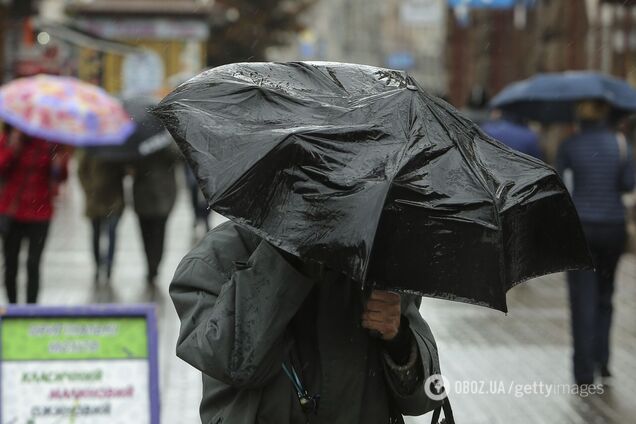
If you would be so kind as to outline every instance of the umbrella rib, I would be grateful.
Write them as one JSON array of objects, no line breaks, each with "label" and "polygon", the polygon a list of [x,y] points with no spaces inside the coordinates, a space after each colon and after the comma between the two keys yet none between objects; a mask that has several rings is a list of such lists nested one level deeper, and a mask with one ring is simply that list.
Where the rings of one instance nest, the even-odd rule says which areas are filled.
[{"label": "umbrella rib", "polygon": [[[366,258],[364,270],[361,283],[363,284],[363,289],[366,282],[370,259],[372,258],[373,250],[379,224],[383,215],[383,207],[378,215],[374,226],[375,230],[369,251]],[[395,177],[399,174],[396,171],[387,181],[385,193],[384,192],[382,203],[384,205],[389,194],[393,186]],[[400,157],[397,163],[401,163],[409,147],[409,143],[405,143],[400,153]],[[410,114],[414,100],[414,92],[405,88],[404,91],[411,93],[411,105],[409,108],[409,114]],[[408,134],[405,130],[405,136],[408,140]],[[394,91],[390,94],[393,95]],[[411,122],[410,118],[408,122]]]},{"label": "umbrella rib", "polygon": [[[495,194],[492,193],[485,178],[469,159],[463,145],[459,143],[456,136],[450,131],[441,118],[429,104],[426,104],[427,107],[438,121],[458,150],[464,161],[482,186],[482,187],[491,198],[494,211],[494,216],[497,226],[497,231],[500,249],[498,249],[500,270],[500,282],[502,285],[502,292],[503,302],[505,305],[505,290],[503,289],[506,278],[506,264],[504,254],[503,228],[501,224],[500,215],[500,209]],[[474,161],[479,161],[477,155],[473,152]],[[474,136],[472,139],[474,144]]]}]

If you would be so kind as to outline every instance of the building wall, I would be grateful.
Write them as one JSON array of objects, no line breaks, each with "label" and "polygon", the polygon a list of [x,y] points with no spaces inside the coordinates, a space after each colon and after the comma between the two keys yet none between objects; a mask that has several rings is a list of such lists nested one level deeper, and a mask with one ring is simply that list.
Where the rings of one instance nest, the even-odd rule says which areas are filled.
[{"label": "building wall", "polygon": [[289,47],[268,50],[268,59],[273,60],[320,60],[357,63],[383,67],[396,67],[391,65],[401,62],[405,64],[404,68],[426,88],[436,93],[442,93],[446,84],[443,62],[445,10],[445,0],[321,0],[305,17],[306,31],[293,38]]},{"label": "building wall", "polygon": [[[106,90],[112,93],[129,95],[135,86],[151,80],[162,80],[155,90],[156,94],[162,94],[172,89],[177,84],[201,71],[206,61],[207,25],[202,19],[190,18],[186,20],[170,16],[123,16],[104,17],[80,16],[75,18],[74,23],[85,30],[101,37],[114,40],[145,49],[152,61],[140,61],[138,69],[128,68],[133,73],[126,73],[128,59],[135,59],[119,53],[106,52],[103,56],[103,73],[102,84]],[[145,80],[143,74],[147,74],[149,78]],[[134,78],[127,80],[126,75]]]},{"label": "building wall", "polygon": [[459,106],[466,105],[473,89],[480,86],[490,98],[511,82],[525,78],[537,72],[552,72],[570,69],[584,69],[587,65],[587,40],[588,26],[585,0],[538,0],[536,6],[531,8],[520,7],[502,10],[482,9],[470,11],[463,19],[451,11],[448,20],[448,36],[447,71],[449,75],[449,92],[452,103]]},{"label": "building wall", "polygon": [[[205,45],[201,42],[197,42],[196,49],[199,56],[198,63],[201,65],[195,69],[184,71],[183,58],[183,54],[187,47],[188,41],[180,40],[120,40],[149,50],[157,54],[160,58],[164,66],[165,82],[162,91],[169,91],[184,79],[190,77],[199,72],[205,61]],[[116,54],[105,54],[104,63],[105,68],[104,71],[105,77],[103,81],[104,88],[111,93],[121,93],[124,87],[123,80],[123,72],[124,56]],[[175,77],[173,82],[169,79]],[[178,77],[183,74],[182,78]]]},{"label": "building wall", "polygon": [[587,6],[590,29],[588,36],[587,50],[588,54],[588,68],[597,70],[624,78],[636,86],[636,2],[632,1],[627,2],[592,0],[587,0]]}]

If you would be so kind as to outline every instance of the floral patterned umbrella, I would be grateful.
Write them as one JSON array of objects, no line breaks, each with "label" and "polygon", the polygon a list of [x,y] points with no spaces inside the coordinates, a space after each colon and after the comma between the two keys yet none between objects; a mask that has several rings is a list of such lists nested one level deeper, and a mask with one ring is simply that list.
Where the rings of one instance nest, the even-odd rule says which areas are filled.
[{"label": "floral patterned umbrella", "polygon": [[0,87],[0,119],[29,135],[56,142],[77,146],[120,144],[134,131],[135,125],[118,100],[108,94],[100,88],[73,78],[47,75],[38,75],[31,77],[17,79]]}]

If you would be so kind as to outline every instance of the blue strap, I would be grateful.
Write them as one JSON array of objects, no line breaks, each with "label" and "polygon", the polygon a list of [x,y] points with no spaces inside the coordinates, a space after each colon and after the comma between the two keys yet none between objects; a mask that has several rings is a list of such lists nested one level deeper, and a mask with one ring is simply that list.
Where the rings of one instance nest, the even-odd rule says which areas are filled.
[{"label": "blue strap", "polygon": [[284,362],[282,365],[283,370],[291,381],[300,397],[301,396],[306,392],[303,388],[299,378],[292,364],[291,371],[290,370]]},{"label": "blue strap", "polygon": [[297,373],[293,365],[291,365],[291,369],[284,363],[282,363],[282,367],[285,373],[288,377],[292,383],[297,393],[297,394],[301,408],[307,413],[312,412],[317,415],[317,413],[320,397],[319,393],[312,396],[308,394],[307,390],[305,390]]}]

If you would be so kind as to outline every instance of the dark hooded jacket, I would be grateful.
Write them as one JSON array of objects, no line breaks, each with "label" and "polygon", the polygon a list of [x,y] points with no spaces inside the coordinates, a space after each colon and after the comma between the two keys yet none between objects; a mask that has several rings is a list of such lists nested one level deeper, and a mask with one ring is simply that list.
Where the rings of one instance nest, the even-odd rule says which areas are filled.
[{"label": "dark hooded jacket", "polygon": [[[361,327],[362,297],[359,287],[335,272],[323,272],[319,278],[310,278],[287,261],[280,251],[231,221],[214,229],[181,261],[170,288],[170,293],[181,320],[181,328],[177,348],[177,355],[203,373],[203,397],[200,409],[202,424],[301,424],[308,423],[331,424],[383,424],[403,422],[402,415],[422,415],[438,406],[424,392],[424,382],[429,375],[439,373],[437,348],[429,327],[420,316],[415,297],[402,295],[402,322],[412,341],[411,361],[416,362],[420,376],[409,393],[404,393],[395,376],[397,367],[386,352],[382,341],[373,337]],[[281,368],[283,363],[292,363],[293,359],[308,394],[320,396],[317,411],[303,411],[291,381]]]}]

